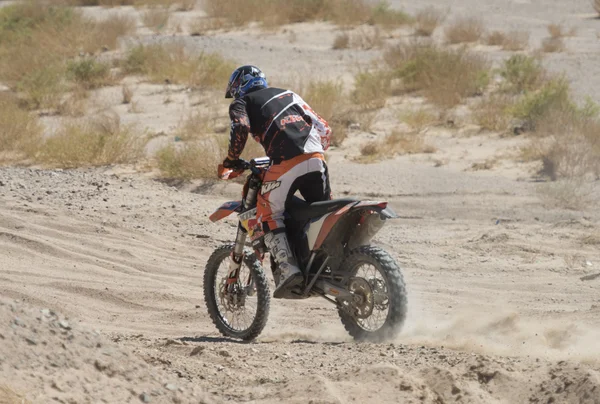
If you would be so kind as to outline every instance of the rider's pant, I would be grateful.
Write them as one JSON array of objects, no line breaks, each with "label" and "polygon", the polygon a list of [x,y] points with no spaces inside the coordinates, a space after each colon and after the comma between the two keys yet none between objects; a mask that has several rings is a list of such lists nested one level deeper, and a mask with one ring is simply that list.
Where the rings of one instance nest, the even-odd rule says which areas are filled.
[{"label": "rider's pant", "polygon": [[290,199],[297,190],[308,203],[331,199],[331,191],[327,167],[322,153],[304,154],[271,166],[265,174],[257,202],[257,216],[263,227],[265,233],[285,229],[283,220],[286,201]]}]

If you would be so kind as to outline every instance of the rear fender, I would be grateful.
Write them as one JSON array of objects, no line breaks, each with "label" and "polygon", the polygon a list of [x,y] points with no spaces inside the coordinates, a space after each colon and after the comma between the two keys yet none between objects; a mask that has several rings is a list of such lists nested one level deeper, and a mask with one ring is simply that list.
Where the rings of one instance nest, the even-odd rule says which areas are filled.
[{"label": "rear fender", "polygon": [[218,221],[230,215],[235,212],[241,212],[243,206],[241,201],[230,201],[223,204],[214,212],[208,218],[213,222]]},{"label": "rear fender", "polygon": [[320,226],[320,230],[316,239],[315,243],[311,246],[313,251],[319,248],[328,241],[343,240],[347,240],[347,248],[352,249],[360,246],[369,244],[371,240],[383,226],[385,221],[389,219],[397,218],[398,216],[388,205],[386,201],[360,201],[355,203],[346,205],[335,212],[325,216],[310,225]]}]

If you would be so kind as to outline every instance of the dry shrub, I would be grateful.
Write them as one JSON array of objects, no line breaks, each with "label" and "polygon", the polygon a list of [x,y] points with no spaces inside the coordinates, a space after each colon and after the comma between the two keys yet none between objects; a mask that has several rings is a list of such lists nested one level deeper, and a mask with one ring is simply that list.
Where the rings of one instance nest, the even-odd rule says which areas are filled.
[{"label": "dry shrub", "polygon": [[408,15],[399,10],[392,9],[387,1],[381,1],[374,3],[364,0],[230,0],[225,2],[221,0],[204,0],[204,9],[209,17],[213,18],[229,20],[229,25],[237,27],[253,22],[258,22],[266,26],[278,26],[286,24],[311,21],[329,21],[342,26],[354,26],[366,23],[383,27],[387,29],[394,28],[408,23],[412,20]]},{"label": "dry shrub", "polygon": [[494,168],[498,162],[498,158],[489,158],[481,162],[477,162],[472,164],[470,168],[470,171],[475,171],[490,170]]},{"label": "dry shrub", "polygon": [[485,57],[479,54],[472,53],[463,48],[457,49],[442,48],[430,43],[422,43],[415,42],[408,44],[403,44],[390,48],[385,55],[385,61],[392,70],[393,76],[401,79],[401,91],[420,91],[431,102],[444,108],[455,106],[468,97],[480,94],[489,82],[489,64]]},{"label": "dry shrub", "polygon": [[343,93],[343,88],[341,82],[329,81],[314,81],[308,83],[303,93],[303,98],[311,107],[314,111],[325,119],[331,127],[332,131],[332,145],[339,146],[347,136],[347,128],[349,123],[346,121],[348,113],[347,99]]},{"label": "dry shrub", "polygon": [[583,127],[577,124],[568,124],[543,136],[534,137],[529,146],[531,154],[542,162],[540,173],[555,181],[561,178],[573,179],[591,177],[599,178],[600,172],[600,128],[600,124],[596,123],[591,127]]},{"label": "dry shrub", "polygon": [[598,13],[598,14],[600,18],[600,0],[592,0],[593,2],[593,6],[596,12]]},{"label": "dry shrub", "polygon": [[172,43],[173,44],[138,46],[129,51],[123,64],[124,73],[147,75],[152,82],[159,83],[169,82],[175,84],[183,84],[198,88],[214,88],[221,89],[235,67],[233,63],[214,53],[203,53],[199,55],[191,55],[182,44]]},{"label": "dry shrub", "polygon": [[97,22],[98,27],[97,32],[97,42],[103,47],[114,49],[117,47],[119,38],[134,33],[136,28],[136,22],[134,18],[129,16],[114,13],[109,15],[106,19]]},{"label": "dry shrub", "polygon": [[46,140],[41,148],[39,157],[42,162],[51,166],[69,168],[127,163],[133,163],[143,156],[146,141],[143,136],[131,126],[125,126],[120,123],[119,116],[115,115],[105,115],[77,123],[70,123],[63,126],[58,133]]},{"label": "dry shrub", "polygon": [[15,160],[32,157],[35,153],[42,139],[42,128],[37,119],[37,117],[22,109],[18,105],[17,100],[0,92],[0,160]]},{"label": "dry shrub", "polygon": [[500,31],[491,31],[486,37],[486,44],[490,46],[502,46],[506,42],[506,38],[507,36],[504,32]]},{"label": "dry shrub", "polygon": [[61,101],[56,110],[59,115],[69,116],[74,117],[80,117],[86,114],[86,101],[88,97],[87,89],[81,86],[76,86],[73,90],[68,93]]},{"label": "dry shrub", "polygon": [[343,49],[347,49],[349,47],[350,41],[350,36],[346,33],[340,33],[335,37],[334,42],[332,48],[335,50]]},{"label": "dry shrub", "polygon": [[490,94],[484,98],[472,108],[475,122],[483,128],[492,131],[504,131],[508,129],[510,124],[511,118],[510,113],[511,107],[514,102],[513,98],[504,94]]},{"label": "dry shrub", "polygon": [[533,57],[521,54],[512,56],[505,61],[499,71],[500,76],[504,79],[502,86],[503,91],[515,94],[519,94],[524,92],[536,90],[545,84],[547,80],[547,74],[545,70],[537,59]]},{"label": "dry shrub", "polygon": [[381,108],[385,105],[386,99],[391,93],[391,76],[389,73],[381,71],[359,72],[355,77],[354,90],[352,99],[354,103],[364,109],[376,109]]},{"label": "dry shrub", "polygon": [[576,109],[571,99],[570,90],[568,83],[564,78],[559,78],[547,81],[537,90],[528,92],[511,107],[510,112],[512,116],[523,121],[524,126],[532,130],[537,130],[540,123],[553,125],[555,122],[560,124],[572,121],[576,114]]},{"label": "dry shrub", "polygon": [[589,100],[582,106],[576,105],[572,99],[568,85],[564,79],[555,79],[536,92],[526,96],[513,110],[517,110],[531,122],[530,126],[535,132],[528,147],[523,151],[529,158],[542,161],[541,173],[555,180],[562,178],[573,179],[594,178],[600,178],[600,123],[597,119],[600,112],[600,107]]},{"label": "dry shrub", "polygon": [[561,38],[569,36],[575,36],[578,30],[574,27],[568,30],[561,24],[556,24],[552,23],[547,26],[548,34],[549,32],[550,37],[555,39],[557,38]]},{"label": "dry shrub", "polygon": [[434,7],[427,7],[417,12],[415,16],[415,35],[419,36],[423,36],[430,37],[441,23],[443,23],[446,17],[446,13],[439,10]]},{"label": "dry shrub", "polygon": [[404,112],[400,115],[400,119],[405,123],[412,127],[415,130],[419,132],[427,127],[432,126],[438,124],[440,120],[438,115],[430,110],[425,108],[419,108]]},{"label": "dry shrub", "polygon": [[56,107],[60,102],[63,92],[68,89],[64,82],[69,60],[82,52],[91,53],[116,46],[116,39],[119,34],[126,32],[131,28],[132,20],[122,19],[118,21],[111,19],[104,21],[96,21],[85,17],[77,10],[67,7],[27,1],[0,8],[0,81],[23,94],[26,102],[31,108],[46,107]]},{"label": "dry shrub", "polygon": [[215,179],[217,174],[216,171],[217,166],[223,159],[226,154],[226,146],[223,140],[225,137],[206,137],[196,142],[180,142],[169,145],[158,151],[156,155],[159,170],[164,178],[189,180],[187,179],[204,178]]},{"label": "dry shrub", "polygon": [[436,149],[432,146],[425,143],[422,135],[415,133],[406,133],[395,131],[382,140],[369,142],[360,149],[361,157],[357,160],[360,162],[370,162],[388,158],[392,158],[397,155],[427,153],[435,153]]},{"label": "dry shrub", "polygon": [[592,193],[590,189],[589,184],[581,179],[566,179],[558,181],[544,184],[537,187],[537,191],[543,201],[548,205],[573,210],[580,210],[585,208],[591,204],[593,200]]},{"label": "dry shrub", "polygon": [[352,47],[358,49],[367,50],[381,47],[385,43],[380,29],[376,26],[364,26],[353,32],[350,41]]},{"label": "dry shrub", "polygon": [[548,53],[552,53],[563,52],[565,49],[565,45],[564,40],[560,37],[554,38],[550,37],[542,39],[541,48],[542,52]]},{"label": "dry shrub", "polygon": [[167,27],[171,14],[169,10],[165,8],[152,8],[147,10],[142,13],[142,21],[145,26],[153,31],[157,33],[163,30]]},{"label": "dry shrub", "polygon": [[[227,117],[218,115],[221,109],[221,104],[215,103],[209,106],[204,106],[191,113],[181,122],[176,131],[176,136],[182,140],[191,140],[218,132],[227,131],[229,122]],[[222,125],[219,124],[220,121]]]},{"label": "dry shrub", "polygon": [[473,17],[464,17],[456,20],[449,26],[445,30],[446,39],[450,44],[467,43],[477,42],[485,32],[483,21],[481,19]]},{"label": "dry shrub", "polygon": [[380,1],[373,6],[370,11],[370,16],[368,22],[370,24],[380,26],[386,29],[392,29],[412,23],[413,19],[407,14],[401,10],[393,9],[388,1]]},{"label": "dry shrub", "polygon": [[519,51],[524,50],[528,47],[529,43],[529,38],[530,36],[528,32],[524,31],[510,31],[506,36],[502,45],[502,49],[508,51]]},{"label": "dry shrub", "polygon": [[122,87],[122,103],[125,104],[131,104],[134,93],[130,86],[129,86],[125,84]]},{"label": "dry shrub", "polygon": [[97,88],[110,83],[110,68],[107,63],[99,62],[93,58],[86,57],[68,62],[67,67],[67,76],[78,85],[87,90]]}]

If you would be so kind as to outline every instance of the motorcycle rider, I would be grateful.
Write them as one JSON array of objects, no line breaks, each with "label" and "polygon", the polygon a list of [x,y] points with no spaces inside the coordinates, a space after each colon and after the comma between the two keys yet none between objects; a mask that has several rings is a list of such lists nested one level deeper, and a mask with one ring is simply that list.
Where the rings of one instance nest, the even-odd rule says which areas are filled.
[{"label": "motorcycle rider", "polygon": [[324,151],[328,149],[330,142],[331,130],[327,122],[311,109],[309,105],[293,91],[269,87],[264,73],[257,66],[246,65],[238,68],[233,72],[229,80],[225,97],[234,99],[229,108],[231,126],[228,153],[227,157],[223,162],[223,167],[235,170],[241,168],[240,156],[245,146],[249,133],[262,145],[272,164],[265,174],[262,187],[257,198],[257,217],[265,233],[264,241],[277,265],[280,276],[275,276],[277,283],[274,293],[275,298],[283,297],[285,291],[303,282],[303,276],[289,244],[283,220],[286,201],[298,190],[308,203],[332,199],[327,167],[324,158]]}]

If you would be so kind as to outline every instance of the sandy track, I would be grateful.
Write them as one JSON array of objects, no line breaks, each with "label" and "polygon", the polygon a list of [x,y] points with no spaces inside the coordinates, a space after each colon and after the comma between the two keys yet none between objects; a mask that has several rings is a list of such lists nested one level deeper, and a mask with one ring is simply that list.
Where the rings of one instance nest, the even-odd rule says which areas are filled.
[{"label": "sandy track", "polygon": [[[205,216],[223,200],[237,194],[237,185],[196,187],[196,192],[210,192],[212,196],[178,190],[148,179],[99,171],[72,172],[7,169],[0,170],[0,247],[3,251],[0,274],[0,295],[65,314],[76,326],[101,331],[121,348],[179,378],[191,381],[215,397],[241,402],[288,402],[343,403],[377,398],[378,402],[419,402],[510,403],[533,402],[598,403],[600,350],[598,280],[582,281],[581,277],[597,272],[600,255],[596,246],[583,244],[583,237],[598,232],[598,213],[544,208],[533,192],[535,185],[446,170],[435,173],[423,166],[427,182],[414,175],[382,177],[366,184],[362,179],[378,166],[332,165],[335,190],[349,191],[347,178],[359,178],[363,195],[386,195],[404,218],[388,226],[375,241],[391,252],[403,266],[409,289],[410,315],[401,338],[386,344],[354,344],[346,335],[332,307],[318,299],[301,302],[274,301],[269,325],[257,343],[248,345],[220,338],[206,315],[202,295],[202,268],[213,247],[231,238],[234,230],[230,223],[208,224]],[[27,385],[31,398],[45,403],[45,390]],[[11,382],[10,366],[5,364],[3,376]],[[406,168],[401,160],[392,163],[397,171]],[[396,177],[393,188],[384,186]],[[22,390],[23,380],[13,380]]]}]

